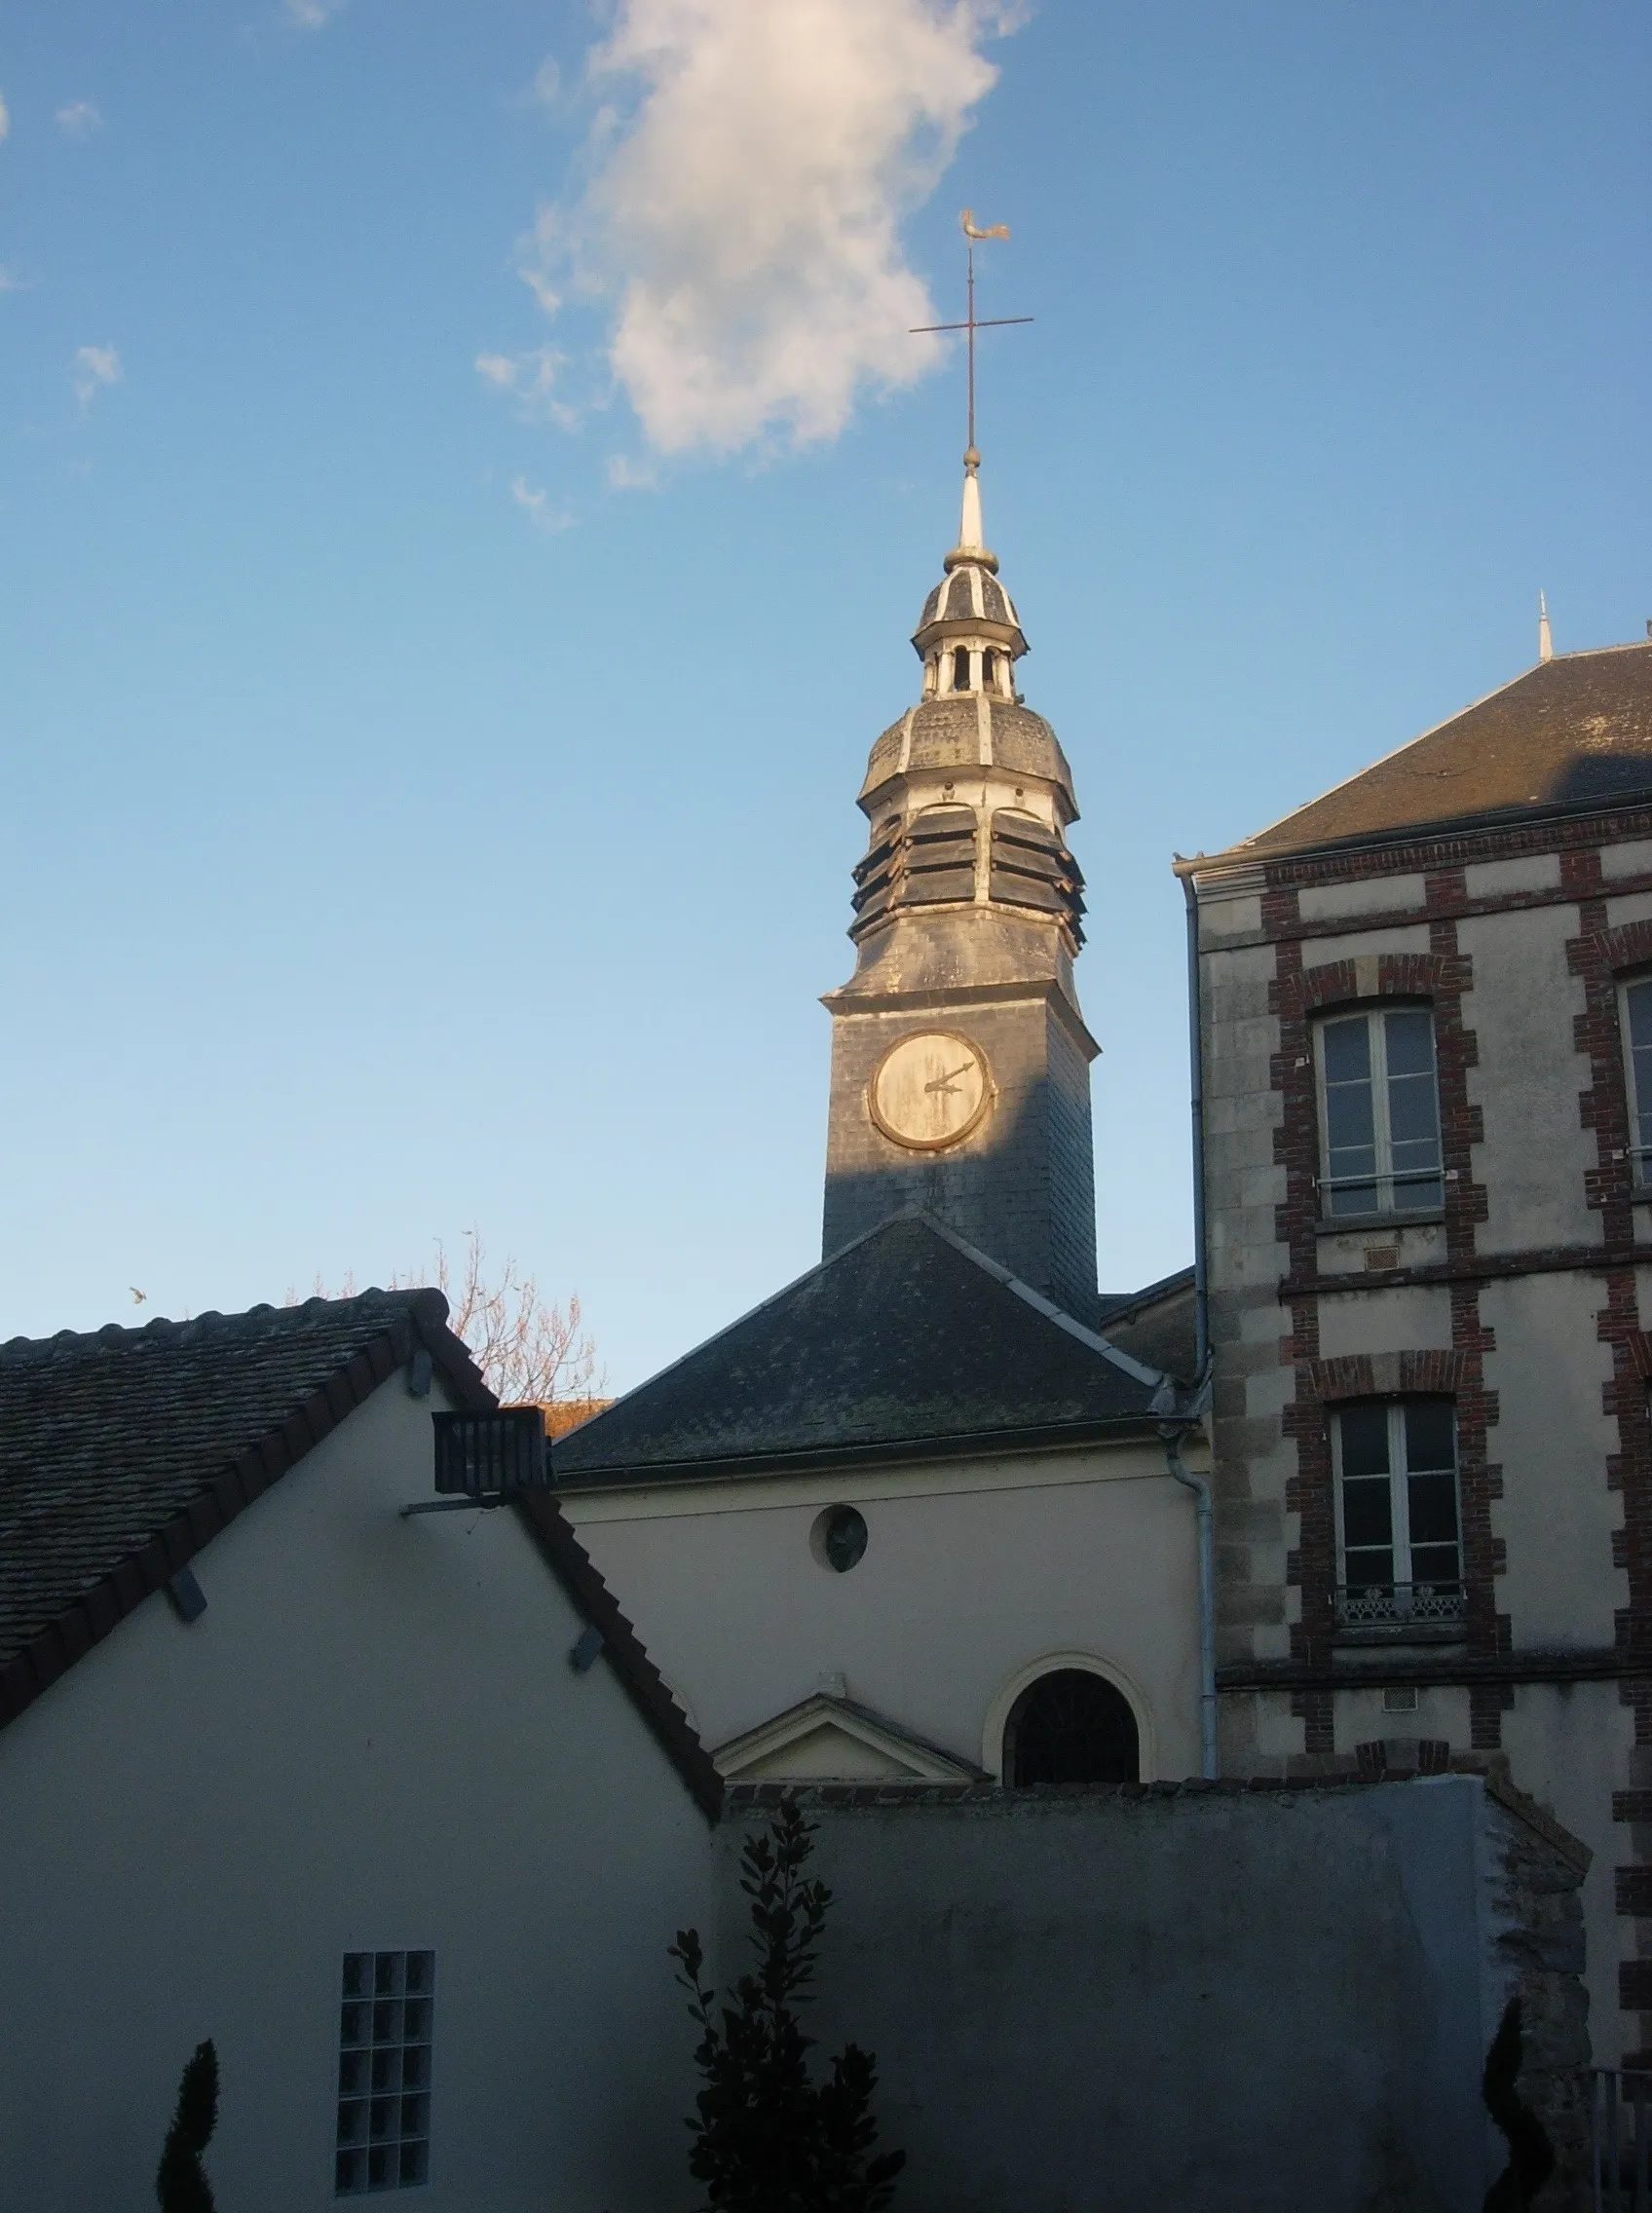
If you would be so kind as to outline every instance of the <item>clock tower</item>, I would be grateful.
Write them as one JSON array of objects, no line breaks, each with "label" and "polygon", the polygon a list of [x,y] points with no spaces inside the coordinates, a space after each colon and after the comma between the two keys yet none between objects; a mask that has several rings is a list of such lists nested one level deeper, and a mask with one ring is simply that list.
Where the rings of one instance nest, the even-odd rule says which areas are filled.
[{"label": "clock tower", "polygon": [[1082,942],[1082,878],[1065,838],[1077,813],[1070,769],[1051,725],[1023,705],[1015,671],[1028,644],[982,531],[978,454],[972,443],[966,455],[960,531],[912,639],[922,667],[921,698],[875,741],[858,803],[870,822],[869,847],[854,872],[855,974],[825,1000],[834,1028],[823,1247],[826,1258],[887,1217],[917,1209],[928,1213],[1079,1321],[1090,1322],[1098,1305],[1089,1066],[1099,1050],[1079,1012],[1072,964]]}]

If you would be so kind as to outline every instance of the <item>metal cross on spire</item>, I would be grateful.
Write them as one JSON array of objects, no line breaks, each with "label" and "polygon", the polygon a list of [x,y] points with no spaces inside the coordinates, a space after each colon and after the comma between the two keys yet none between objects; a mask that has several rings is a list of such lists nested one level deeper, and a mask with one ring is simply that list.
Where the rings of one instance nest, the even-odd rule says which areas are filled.
[{"label": "metal cross on spire", "polygon": [[975,434],[975,335],[978,329],[1032,322],[1033,317],[978,319],[975,314],[975,284],[973,256],[975,243],[1010,238],[1009,226],[1001,223],[983,228],[975,226],[972,209],[964,208],[960,215],[960,224],[966,240],[966,320],[931,326],[914,326],[911,334],[928,334],[964,330],[967,334],[967,449],[964,457],[966,466],[972,469],[979,463]]}]

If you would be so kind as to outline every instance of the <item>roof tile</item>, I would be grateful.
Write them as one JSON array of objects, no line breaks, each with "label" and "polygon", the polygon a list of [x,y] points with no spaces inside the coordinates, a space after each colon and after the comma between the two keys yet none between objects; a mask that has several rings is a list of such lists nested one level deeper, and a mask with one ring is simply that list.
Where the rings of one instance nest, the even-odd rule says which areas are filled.
[{"label": "roof tile", "polygon": [[1218,857],[1224,860],[1258,859],[1407,830],[1454,827],[1488,814],[1504,816],[1608,806],[1652,795],[1652,642],[1560,656],[1536,667]]}]

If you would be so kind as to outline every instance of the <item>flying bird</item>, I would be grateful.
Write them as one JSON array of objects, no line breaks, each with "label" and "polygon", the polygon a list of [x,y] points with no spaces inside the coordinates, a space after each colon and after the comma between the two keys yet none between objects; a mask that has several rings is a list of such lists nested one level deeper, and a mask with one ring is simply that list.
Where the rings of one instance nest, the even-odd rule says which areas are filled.
[{"label": "flying bird", "polygon": [[147,1297],[146,1293],[134,1286],[129,1286],[133,1302],[137,1304],[145,1302]]},{"label": "flying bird", "polygon": [[972,242],[994,239],[1009,239],[1010,231],[1007,224],[997,224],[979,229],[974,222],[972,208],[961,209],[960,222],[964,235]]}]

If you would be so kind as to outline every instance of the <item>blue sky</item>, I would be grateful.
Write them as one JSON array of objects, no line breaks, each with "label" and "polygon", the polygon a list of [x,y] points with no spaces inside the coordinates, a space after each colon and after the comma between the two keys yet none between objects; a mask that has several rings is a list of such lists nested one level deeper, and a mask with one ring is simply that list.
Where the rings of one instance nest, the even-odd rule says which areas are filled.
[{"label": "blue sky", "polygon": [[471,1227],[584,1306],[614,1385],[631,1384],[817,1257],[829,1033],[816,995],[845,979],[855,790],[870,741],[916,694],[909,632],[956,526],[962,374],[904,335],[914,298],[957,311],[959,205],[1015,232],[984,264],[983,313],[1037,317],[987,343],[980,404],[987,521],[1034,648],[1022,681],[1073,761],[1094,923],[1080,989],[1105,1051],[1095,1076],[1102,1281],[1117,1289],[1182,1264],[1189,1249],[1182,912],[1169,857],[1242,837],[1529,663],[1541,584],[1560,650],[1642,636],[1652,606],[1648,541],[1652,14],[1637,5],[1039,5],[1004,30],[991,11],[912,0],[624,0],[600,12],[519,0],[56,0],[0,23],[0,904],[1,1336],[279,1299],[289,1285],[382,1280]]}]

